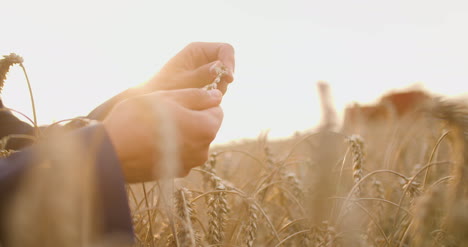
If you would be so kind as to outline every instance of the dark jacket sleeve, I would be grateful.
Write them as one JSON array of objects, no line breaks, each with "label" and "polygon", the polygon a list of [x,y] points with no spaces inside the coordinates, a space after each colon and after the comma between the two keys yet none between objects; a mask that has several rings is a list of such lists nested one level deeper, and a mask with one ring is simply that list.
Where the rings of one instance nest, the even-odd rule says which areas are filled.
[{"label": "dark jacket sleeve", "polygon": [[[22,121],[17,118],[10,112],[6,110],[3,106],[1,99],[0,100],[0,139],[11,134],[33,135],[33,128],[28,124]],[[7,149],[12,149],[16,150],[31,144],[33,142],[29,139],[15,138],[8,141]]]},{"label": "dark jacket sleeve", "polygon": [[[116,234],[129,236],[129,241],[133,241],[133,231],[131,217],[124,184],[124,178],[122,173],[120,164],[109,138],[102,124],[96,124],[68,133],[66,138],[78,139],[78,144],[81,150],[79,153],[85,155],[88,160],[91,160],[94,166],[96,176],[96,193],[99,198],[98,215],[100,215],[103,234],[108,235],[112,235]],[[45,161],[55,160],[61,160],[55,156],[53,152],[43,152],[49,144],[45,143],[38,143],[17,152],[6,158],[0,159],[0,205],[6,205],[15,193],[25,173],[37,166]],[[3,222],[4,217],[0,213],[0,222]],[[52,168],[49,172],[53,172]]]}]

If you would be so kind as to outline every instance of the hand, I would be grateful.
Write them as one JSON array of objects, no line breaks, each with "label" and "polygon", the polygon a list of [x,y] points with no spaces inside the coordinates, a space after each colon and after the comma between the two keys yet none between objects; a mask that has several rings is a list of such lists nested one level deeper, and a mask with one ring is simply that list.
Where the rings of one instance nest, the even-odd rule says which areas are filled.
[{"label": "hand", "polygon": [[[177,176],[186,176],[191,168],[202,164],[207,160],[209,146],[215,137],[221,125],[223,113],[219,105],[222,98],[221,92],[217,90],[206,91],[196,88],[167,91],[161,91],[128,99],[116,105],[103,122],[121,162],[123,171],[127,182],[140,182],[152,180],[168,175]],[[179,162],[165,163],[165,158],[174,159]],[[173,167],[178,163],[180,167]]]},{"label": "hand", "polygon": [[227,89],[227,85],[233,81],[233,75],[235,67],[234,50],[231,45],[224,43],[193,42],[187,46],[169,61],[163,67],[145,86],[150,91],[189,88],[200,88],[212,82],[216,78],[215,66],[219,66],[223,65],[227,67],[227,74],[223,75],[222,80],[218,86],[219,90],[225,93]]},{"label": "hand", "polygon": [[196,42],[188,45],[174,57],[151,79],[140,87],[131,88],[113,97],[93,110],[88,116],[89,119],[103,120],[116,104],[126,99],[160,90],[167,90],[189,88],[200,88],[213,82],[216,75],[213,67],[221,64],[227,67],[228,73],[223,76],[217,88],[224,94],[227,89],[227,84],[233,81],[233,74],[235,65],[234,56],[234,50],[231,45],[224,43],[212,43]]}]

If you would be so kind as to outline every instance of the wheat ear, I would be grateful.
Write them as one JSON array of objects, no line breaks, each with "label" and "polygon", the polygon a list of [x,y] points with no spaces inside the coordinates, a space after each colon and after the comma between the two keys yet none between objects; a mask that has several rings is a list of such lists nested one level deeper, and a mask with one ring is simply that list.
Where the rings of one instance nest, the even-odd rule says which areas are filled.
[{"label": "wheat ear", "polygon": [[[350,145],[352,153],[353,161],[352,159],[353,165],[353,175],[354,183],[357,184],[362,179],[363,175],[363,168],[362,168],[364,161],[364,141],[361,136],[355,135],[353,135],[349,137],[348,136],[347,141]],[[361,193],[361,189],[359,185],[356,189],[355,194],[358,198],[359,197]]]}]

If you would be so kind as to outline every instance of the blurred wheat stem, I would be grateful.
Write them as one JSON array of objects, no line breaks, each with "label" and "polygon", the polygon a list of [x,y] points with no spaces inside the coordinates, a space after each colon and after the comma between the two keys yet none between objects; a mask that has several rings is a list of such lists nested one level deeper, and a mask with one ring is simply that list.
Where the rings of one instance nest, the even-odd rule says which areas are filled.
[{"label": "blurred wheat stem", "polygon": [[312,137],[325,133],[334,134],[341,137],[346,138],[347,138],[347,135],[344,134],[339,132],[334,131],[330,131],[326,130],[328,131],[321,131],[309,134],[304,137],[297,142],[293,145],[285,159],[286,160],[288,160],[297,147],[303,142],[307,140]]},{"label": "blurred wheat stem", "polygon": [[391,246],[391,243],[386,235],[384,230],[383,230],[381,226],[370,212],[363,206],[360,203],[356,202],[356,204],[360,209],[366,213],[374,225],[378,228],[385,240],[387,244],[387,246]]},{"label": "blurred wheat stem", "polygon": [[166,213],[171,216],[169,219],[171,229],[177,245],[178,243],[176,228],[173,220],[174,216],[171,212],[174,204],[175,185],[175,181],[174,179],[182,169],[181,163],[179,159],[178,149],[180,144],[177,139],[178,131],[175,127],[176,125],[173,116],[167,109],[160,106],[152,104],[151,102],[147,102],[150,106],[152,110],[152,116],[159,125],[158,132],[154,132],[155,138],[159,138],[160,146],[162,150],[155,150],[155,154],[159,151],[162,153],[162,157],[158,157],[160,164],[163,164],[162,171],[154,169],[153,173],[161,178],[156,182],[160,192],[161,200]]},{"label": "blurred wheat stem", "polygon": [[[345,201],[343,205],[347,205],[345,204],[350,201],[353,194],[357,187],[364,181],[368,178],[376,174],[381,173],[387,173],[395,175],[400,177],[409,183],[412,183],[416,177],[418,175],[428,168],[435,165],[448,164],[453,163],[449,161],[442,161],[440,162],[435,162],[427,165],[423,167],[410,179],[407,178],[407,177],[400,173],[396,172],[392,170],[378,170],[371,172],[363,177],[358,183],[354,184],[354,185],[348,194]],[[338,215],[336,219],[337,219],[340,223],[344,212],[344,206],[342,206]],[[401,205],[407,191],[409,187],[406,187],[403,194],[402,195],[398,204]],[[395,216],[395,221],[399,211],[399,207]]]},{"label": "blurred wheat stem", "polygon": [[285,242],[294,237],[301,234],[307,233],[311,231],[310,229],[306,229],[308,230],[304,230],[296,232],[288,236],[282,240],[276,245],[274,246],[277,247],[283,245]]},{"label": "blurred wheat stem", "polygon": [[34,121],[26,115],[25,114],[21,112],[11,108],[3,107],[4,108],[0,108],[0,112],[1,111],[9,112],[10,111],[18,114],[25,118],[33,125],[34,125]]},{"label": "blurred wheat stem", "polygon": [[286,230],[290,227],[294,225],[303,221],[309,221],[309,219],[307,218],[299,218],[301,219],[296,219],[292,221],[291,221],[286,224],[280,229],[279,228],[278,233],[280,233]]},{"label": "blurred wheat stem", "polygon": [[[133,200],[135,203],[135,208],[133,209],[136,215],[137,214],[145,211],[143,210],[145,209],[140,209],[144,203],[145,201],[144,197],[142,200],[138,201],[135,194],[132,189],[128,185],[129,191],[128,189],[129,193],[133,199]],[[148,191],[148,193],[152,192],[152,189]]]},{"label": "blurred wheat stem", "polygon": [[[408,232],[409,234],[409,228],[410,230],[414,222],[415,221],[411,220],[410,225],[409,223],[405,230],[401,238],[400,238],[398,247],[404,247],[404,242],[403,242],[407,237]],[[392,239],[393,241],[393,238]]]},{"label": "blurred wheat stem", "polygon": [[[151,207],[139,209],[138,211],[134,211],[134,214],[142,214],[146,213],[146,212],[151,210],[156,211],[159,213],[163,213],[164,208],[161,206],[149,206]],[[169,214],[173,214],[172,212]]]},{"label": "blurred wheat stem", "polygon": [[76,117],[74,118],[69,118],[60,120],[55,122],[51,124],[46,127],[46,130],[56,126],[62,123],[71,121],[78,120],[85,122],[89,122],[91,119],[84,117]]},{"label": "blurred wheat stem", "polygon": [[[351,150],[351,147],[348,146],[348,147],[343,158],[341,162],[341,166],[339,175],[337,183],[337,185],[335,188],[335,194],[337,194],[339,189],[341,185],[342,179],[342,174],[344,170],[345,163],[347,159],[346,158]],[[333,204],[331,209],[330,212],[329,218],[331,218],[334,213],[335,213],[337,205],[335,200],[335,202]]]},{"label": "blurred wheat stem", "polygon": [[[152,220],[151,210],[148,210],[147,213],[148,218],[149,230],[150,243],[153,245],[154,245],[153,233]],[[146,208],[150,208],[147,196],[147,193],[145,183],[142,183],[142,189],[145,196],[144,197],[144,201]],[[148,234],[146,238],[147,240],[148,236]]]},{"label": "blurred wheat stem", "polygon": [[30,96],[31,103],[33,114],[34,123],[35,135],[38,136],[39,136],[39,130],[37,122],[37,118],[36,111],[35,103],[32,89],[30,81],[25,67],[23,63],[20,63],[20,66],[22,69],[27,82],[29,92]]},{"label": "blurred wheat stem", "polygon": [[[408,178],[404,178],[405,181],[407,181],[407,184],[412,184],[418,175],[420,174],[427,169],[428,169],[432,166],[437,165],[450,164],[454,162],[448,161],[442,161],[438,162],[430,163],[420,169],[414,176],[409,179]],[[401,196],[398,204],[401,205],[402,205],[404,199],[410,187],[411,186],[406,186]],[[397,219],[399,212],[399,208],[398,208],[394,217],[394,226],[396,226]]]},{"label": "blurred wheat stem", "polygon": [[[258,184],[259,184],[259,187],[255,190],[259,190],[263,189],[263,184],[264,184],[269,180],[279,173],[284,168],[289,166],[301,164],[301,161],[293,161],[289,162],[279,162],[284,164],[280,165],[279,165],[275,167],[276,168],[270,170],[268,175],[264,177],[263,178]],[[253,193],[255,194],[259,193],[257,192]]]},{"label": "blurred wheat stem", "polygon": [[354,184],[347,196],[336,218],[337,221],[338,219],[338,224],[344,218],[342,217],[344,212],[345,206],[351,199],[351,198],[354,193],[354,192],[359,185],[368,178],[374,175],[381,173],[386,173],[395,175],[406,180],[407,178],[403,174],[390,170],[385,169],[383,170],[378,170],[371,172],[366,175],[358,182]]},{"label": "blurred wheat stem", "polygon": [[[428,163],[431,163],[434,157],[436,152],[442,141],[450,132],[451,131],[447,131],[441,135],[436,143],[436,144],[432,150],[432,151],[429,158]],[[424,179],[423,186],[422,184],[422,189],[424,189],[430,172],[430,169],[427,169],[426,172]]]},{"label": "blurred wheat stem", "polygon": [[[146,98],[143,98],[141,102],[143,107],[147,108],[150,116],[156,120],[154,121],[159,123],[159,127],[152,134],[156,140],[158,140],[160,145],[156,146],[162,150],[155,150],[155,153],[162,153],[161,157],[157,157],[158,164],[162,164],[161,166],[155,165],[153,168],[153,177],[158,177],[157,185],[160,192],[158,202],[161,202],[163,211],[165,212],[168,217],[169,224],[176,246],[179,246],[179,241],[177,235],[176,227],[174,221],[174,215],[172,212],[172,208],[174,204],[174,200],[173,196],[175,192],[174,178],[181,170],[181,165],[178,153],[178,147],[180,144],[177,140],[177,128],[176,130],[173,117],[169,111],[159,105],[153,103]],[[151,242],[154,246],[154,240],[153,231],[154,227],[150,221]],[[145,187],[144,194],[146,208],[150,207]],[[148,214],[149,220],[153,221],[153,217],[149,209]]]},{"label": "blurred wheat stem", "polygon": [[[281,188],[282,190],[288,194],[291,198],[297,205],[301,211],[302,214],[305,214],[306,211],[299,201],[296,197],[295,195],[288,190],[282,187]],[[270,183],[263,186],[258,190],[257,190],[253,196],[255,197],[262,191],[267,189],[268,188],[273,186],[274,185],[286,183],[284,184],[290,184],[290,182],[284,181],[276,181],[271,183]]]},{"label": "blurred wheat stem", "polygon": [[347,159],[346,158],[351,150],[351,147],[348,147],[346,151],[343,159],[342,159],[340,171],[338,179],[338,183],[336,187],[336,191],[340,187],[342,179],[342,174],[344,170],[345,163]]},{"label": "blurred wheat stem", "polygon": [[451,176],[447,176],[445,177],[444,177],[438,180],[432,184],[431,183],[431,187],[428,189],[433,189],[438,185],[444,182],[449,181],[455,177]]},{"label": "blurred wheat stem", "polygon": [[252,154],[248,152],[240,150],[225,150],[227,151],[223,151],[217,152],[217,156],[221,155],[219,154],[230,153],[240,153],[245,155],[251,158],[261,165],[265,168],[265,166],[263,162],[261,161],[256,157]]},{"label": "blurred wheat stem", "polygon": [[[413,216],[413,213],[396,203],[385,199],[379,198],[361,198],[363,197],[359,198],[351,199],[351,202],[356,202],[356,203],[360,201],[371,201],[384,202],[390,205],[392,205],[406,212],[408,215]],[[337,199],[344,200],[348,197],[330,197],[330,199]]]},{"label": "blurred wheat stem", "polygon": [[[308,221],[311,219],[307,218],[299,218],[301,219],[296,219],[292,221],[285,224],[282,228],[278,230],[278,233],[282,233],[283,232],[289,228],[303,221],[307,222]],[[264,246],[270,246],[271,240],[272,242],[274,238],[270,238],[266,243],[268,243]]]}]

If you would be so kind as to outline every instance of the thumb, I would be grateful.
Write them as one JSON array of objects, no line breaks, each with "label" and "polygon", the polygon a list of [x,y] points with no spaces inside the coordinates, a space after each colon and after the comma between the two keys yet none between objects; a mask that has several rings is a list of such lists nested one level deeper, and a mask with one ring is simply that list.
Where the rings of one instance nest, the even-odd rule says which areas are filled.
[{"label": "thumb", "polygon": [[159,91],[166,97],[189,109],[194,110],[202,110],[217,106],[221,103],[222,97],[222,92],[216,89],[212,90],[207,90],[196,88],[189,88],[185,89],[166,91]]}]

